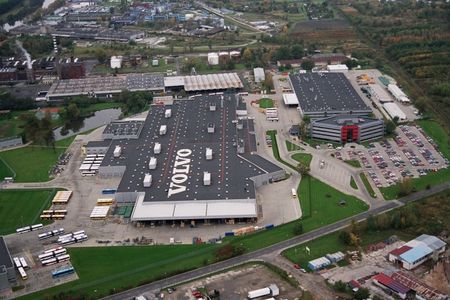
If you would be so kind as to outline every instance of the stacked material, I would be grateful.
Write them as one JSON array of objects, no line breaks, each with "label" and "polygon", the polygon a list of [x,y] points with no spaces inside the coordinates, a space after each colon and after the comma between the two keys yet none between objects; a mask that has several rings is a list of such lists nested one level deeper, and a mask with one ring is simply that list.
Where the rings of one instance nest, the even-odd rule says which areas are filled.
[{"label": "stacked material", "polygon": [[95,206],[90,215],[90,218],[94,220],[103,220],[107,217],[110,207],[111,206]]},{"label": "stacked material", "polygon": [[67,204],[69,201],[72,195],[72,191],[58,191],[54,197],[52,201],[53,204]]}]

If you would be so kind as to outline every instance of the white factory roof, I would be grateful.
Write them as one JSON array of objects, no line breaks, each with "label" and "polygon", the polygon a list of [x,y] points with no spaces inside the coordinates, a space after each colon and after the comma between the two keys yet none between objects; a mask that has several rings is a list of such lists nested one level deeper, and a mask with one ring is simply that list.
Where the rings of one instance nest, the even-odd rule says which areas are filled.
[{"label": "white factory roof", "polygon": [[348,67],[344,64],[336,64],[334,65],[329,65],[327,66],[327,70],[331,72],[339,72],[348,71]]},{"label": "white factory roof", "polygon": [[388,89],[394,96],[398,100],[402,102],[409,103],[410,101],[410,100],[406,95],[397,85],[393,84],[389,84],[388,87]]},{"label": "white factory roof", "polygon": [[254,68],[254,76],[257,77],[265,77],[265,73],[263,68],[257,67],[259,68]]},{"label": "white factory roof", "polygon": [[283,100],[285,105],[299,105],[299,102],[297,97],[296,94],[292,93],[286,93],[284,94],[283,95]]},{"label": "white factory roof", "polygon": [[396,103],[392,102],[388,102],[390,103],[386,103],[382,104],[385,111],[389,114],[392,119],[396,117],[396,115],[399,119],[400,120],[406,120],[407,118],[405,114]]},{"label": "white factory roof", "polygon": [[393,100],[386,90],[378,84],[369,84],[369,86],[373,95],[381,102],[383,103],[388,102],[393,102]]},{"label": "white factory roof", "polygon": [[243,86],[242,82],[237,74],[238,73],[219,73],[215,74],[202,75],[186,76],[182,76],[164,77],[164,83],[165,87],[184,86],[184,91],[218,90],[232,88],[242,88]]},{"label": "white factory roof", "polygon": [[160,220],[194,219],[225,218],[241,218],[256,217],[257,215],[255,199],[232,200],[196,201],[151,202],[144,202],[144,195],[140,195],[137,200],[131,218],[133,221],[148,220]]}]

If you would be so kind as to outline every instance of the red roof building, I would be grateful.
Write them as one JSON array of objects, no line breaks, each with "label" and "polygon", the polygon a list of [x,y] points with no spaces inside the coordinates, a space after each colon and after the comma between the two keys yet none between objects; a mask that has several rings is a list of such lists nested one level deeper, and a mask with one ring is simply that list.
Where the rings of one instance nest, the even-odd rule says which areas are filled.
[{"label": "red roof building", "polygon": [[402,299],[412,299],[410,298],[414,296],[414,291],[402,284],[396,281],[387,275],[383,273],[378,273],[380,274],[376,275],[372,278],[375,285],[377,285],[383,288],[388,290],[393,293],[397,295]]},{"label": "red roof building", "polygon": [[393,250],[390,253],[389,251],[389,255],[393,255],[393,256],[397,257],[406,252],[410,250],[411,249],[413,248],[410,247],[405,245],[403,246]]}]

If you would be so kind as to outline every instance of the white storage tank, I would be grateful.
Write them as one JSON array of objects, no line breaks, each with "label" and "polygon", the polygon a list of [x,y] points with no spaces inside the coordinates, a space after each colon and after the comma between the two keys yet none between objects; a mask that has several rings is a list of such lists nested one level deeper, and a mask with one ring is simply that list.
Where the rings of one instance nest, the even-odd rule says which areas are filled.
[{"label": "white storage tank", "polygon": [[116,144],[113,154],[115,158],[119,157],[121,154],[121,147],[117,145]]},{"label": "white storage tank", "polygon": [[172,113],[171,109],[166,109],[165,112],[165,118],[170,118],[172,114]]},{"label": "white storage tank", "polygon": [[152,175],[151,175],[147,173],[147,175],[146,173],[143,181],[143,186],[146,187],[150,187],[152,182]]},{"label": "white storage tank", "polygon": [[156,141],[154,148],[154,154],[160,154],[161,152],[161,144],[157,142]]},{"label": "white storage tank", "polygon": [[149,163],[149,169],[151,170],[156,169],[157,163],[157,159],[155,157],[151,157]]},{"label": "white storage tank", "polygon": [[211,185],[211,173],[207,172],[204,172],[204,174],[203,181],[205,186],[207,186]]},{"label": "white storage tank", "polygon": [[212,160],[213,158],[213,153],[212,148],[206,148],[206,160]]},{"label": "white storage tank", "polygon": [[167,125],[161,125],[160,127],[159,134],[161,135],[165,135],[167,132]]}]

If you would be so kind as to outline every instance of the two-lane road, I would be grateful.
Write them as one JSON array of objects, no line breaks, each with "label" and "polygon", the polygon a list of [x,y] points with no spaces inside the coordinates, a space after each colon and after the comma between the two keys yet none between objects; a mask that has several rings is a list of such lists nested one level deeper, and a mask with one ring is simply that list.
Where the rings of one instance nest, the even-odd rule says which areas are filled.
[{"label": "two-lane road", "polygon": [[236,257],[177,275],[160,280],[105,298],[117,300],[130,299],[146,292],[158,290],[162,288],[175,285],[183,282],[190,281],[194,279],[250,261],[255,261],[266,255],[274,252],[279,253],[286,249],[306,242],[341,229],[349,225],[352,220],[360,221],[364,220],[370,215],[374,215],[386,212],[410,202],[419,200],[450,188],[450,181],[435,186],[430,189],[412,194],[400,199],[387,202],[381,206],[351,217],[306,233],[301,235],[261,249]]}]

